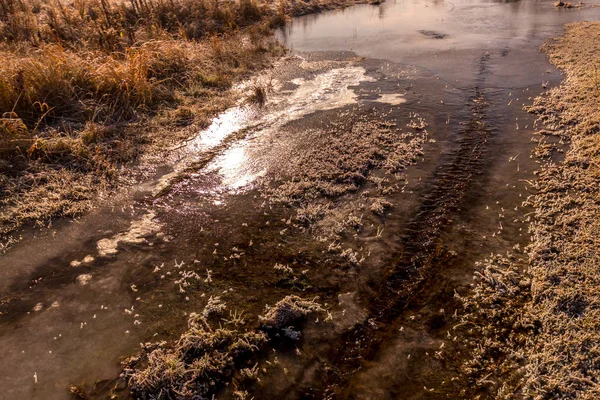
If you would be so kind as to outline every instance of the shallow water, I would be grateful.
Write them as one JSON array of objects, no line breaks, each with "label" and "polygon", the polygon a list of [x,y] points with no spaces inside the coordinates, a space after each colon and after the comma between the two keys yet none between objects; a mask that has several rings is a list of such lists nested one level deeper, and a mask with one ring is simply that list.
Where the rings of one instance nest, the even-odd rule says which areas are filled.
[{"label": "shallow water", "polygon": [[[452,319],[439,317],[440,307],[449,315],[453,313],[452,293],[467,287],[477,262],[491,253],[502,253],[527,243],[524,201],[537,164],[530,156],[533,121],[521,108],[542,90],[542,83],[556,84],[560,76],[537,50],[542,41],[569,21],[598,18],[597,8],[563,10],[552,7],[552,2],[408,1],[363,6],[297,18],[279,36],[298,54],[279,65],[272,74],[273,90],[264,109],[241,105],[223,114],[208,129],[178,149],[178,161],[159,167],[156,177],[77,222],[59,222],[49,230],[24,232],[25,238],[0,259],[0,348],[4,349],[0,369],[0,399],[68,399],[68,384],[82,385],[103,399],[119,372],[118,360],[136,352],[139,342],[176,337],[183,329],[187,313],[199,310],[210,295],[217,295],[255,315],[291,291],[278,285],[272,266],[278,261],[308,268],[311,296],[318,294],[333,307],[334,324],[307,326],[300,355],[283,353],[278,358],[287,372],[273,371],[256,390],[256,398],[295,398],[322,393],[333,382],[346,398],[418,398],[449,395],[453,391],[426,392],[455,371],[452,362],[442,365],[424,354],[438,348]],[[402,176],[389,178],[402,188],[389,196],[394,206],[382,219],[365,212],[363,231],[340,240],[342,245],[361,251],[367,257],[362,265],[348,269],[308,232],[289,226],[290,210],[266,205],[261,188],[274,178],[285,179],[282,164],[313,145],[309,133],[329,123],[344,123],[374,111],[382,121],[393,121],[404,128],[416,112],[427,121],[431,141],[424,145],[424,156]],[[355,365],[340,362],[350,350],[359,352],[369,365],[341,382],[328,378],[321,368],[328,363],[353,372]],[[425,276],[410,299],[392,296],[385,287],[403,294],[403,280],[397,278],[408,270]],[[362,194],[375,189],[368,185],[334,202],[343,213],[363,201]],[[186,271],[197,272],[192,291],[177,284]],[[377,331],[352,331],[368,319],[381,326]],[[346,341],[354,335],[365,339],[366,347],[355,349]]]},{"label": "shallow water", "polygon": [[[597,19],[600,14],[590,1],[585,9],[559,9],[553,6],[553,1],[518,1],[468,0],[446,1],[409,0],[405,1],[388,1],[378,6],[360,5],[343,10],[304,16],[296,19],[277,35],[289,47],[297,51],[353,51],[362,56],[414,65],[427,69],[454,86],[464,88],[476,84],[479,55],[486,51],[502,51],[502,60],[494,62],[494,73],[488,79],[487,86],[507,88],[541,83],[541,75],[533,63],[541,61],[531,54],[543,40],[560,31],[565,23],[586,19]],[[444,38],[436,38],[433,34],[443,34]]]}]

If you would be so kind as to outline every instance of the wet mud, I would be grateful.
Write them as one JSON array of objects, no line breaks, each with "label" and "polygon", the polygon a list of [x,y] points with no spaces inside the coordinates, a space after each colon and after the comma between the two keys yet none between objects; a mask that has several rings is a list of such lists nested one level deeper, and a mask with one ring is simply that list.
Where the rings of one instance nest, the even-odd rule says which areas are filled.
[{"label": "wet mud", "polygon": [[[92,398],[131,398],[119,362],[140,351],[139,343],[176,340],[186,329],[190,313],[202,311],[211,297],[219,297],[236,316],[243,311],[243,329],[257,329],[265,309],[291,294],[318,300],[330,315],[314,315],[302,325],[300,340],[281,346],[274,342],[256,360],[259,378],[248,391],[255,398],[453,398],[472,395],[461,371],[469,350],[458,338],[461,305],[454,294],[468,295],[477,263],[492,254],[520,251],[527,243],[527,208],[523,206],[538,164],[531,156],[534,121],[521,108],[560,78],[537,48],[546,35],[567,21],[594,15],[595,10],[555,10],[550,3],[521,1],[508,3],[424,2],[367,5],[295,20],[280,37],[295,51],[275,66],[238,89],[250,93],[257,84],[267,91],[265,106],[242,103],[217,118],[211,127],[180,146],[164,164],[149,167],[153,177],[77,222],[60,222],[46,231],[23,231],[24,239],[2,257],[0,276],[0,347],[8,350],[0,363],[0,398],[67,399],[72,384]],[[225,387],[217,396],[231,398],[233,387]]]}]

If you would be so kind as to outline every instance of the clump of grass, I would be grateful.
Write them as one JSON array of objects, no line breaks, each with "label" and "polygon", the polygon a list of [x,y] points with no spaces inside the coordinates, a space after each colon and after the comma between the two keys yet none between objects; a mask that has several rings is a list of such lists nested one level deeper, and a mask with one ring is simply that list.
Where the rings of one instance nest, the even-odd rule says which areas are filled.
[{"label": "clump of grass", "polygon": [[236,328],[213,327],[207,318],[202,315],[192,313],[189,319],[189,328],[172,347],[163,342],[142,345],[142,355],[128,359],[122,376],[127,378],[132,391],[139,399],[166,398],[210,398],[221,390],[228,383],[233,380],[232,371],[242,371],[253,366],[251,361],[267,341],[266,335],[261,332],[241,332]]},{"label": "clump of grass", "polygon": [[256,104],[260,106],[264,106],[267,100],[267,90],[263,86],[256,84],[255,84],[252,89],[252,93],[249,98],[249,101]]},{"label": "clump of grass", "polygon": [[377,198],[375,199],[374,199],[370,207],[371,212],[376,215],[380,216],[384,214],[385,210],[390,208],[391,206],[392,208],[392,203],[382,198]]},{"label": "clump of grass", "polygon": [[304,319],[310,314],[314,312],[325,311],[320,304],[313,300],[306,300],[294,295],[290,295],[281,300],[272,307],[267,307],[265,315],[260,317],[261,322],[265,327],[279,329],[286,328]]},{"label": "clump of grass", "polygon": [[293,288],[294,289],[304,290],[308,286],[307,282],[308,280],[306,274],[308,271],[308,269],[298,271],[298,273],[291,267],[289,265],[276,263],[274,269],[276,272],[278,279],[277,285],[281,287]]},{"label": "clump of grass", "polygon": [[11,194],[8,198],[2,199],[3,213],[0,219],[0,236],[12,231],[25,221],[34,221],[41,226],[46,220],[47,215],[71,217],[81,215],[89,208],[95,197],[98,189],[103,186],[94,175],[64,170],[49,175],[43,168],[38,172],[30,173],[16,180],[5,179],[1,195]]},{"label": "clump of grass", "polygon": [[326,215],[332,205],[328,203],[314,202],[309,203],[300,205],[296,211],[296,220],[302,224],[308,226],[314,223],[319,220]]},{"label": "clump of grass", "polygon": [[276,338],[283,337],[294,341],[301,340],[300,324],[312,313],[325,311],[320,304],[313,300],[309,300],[303,299],[295,295],[289,295],[271,307],[267,306],[265,315],[259,317],[264,330],[272,337]]},{"label": "clump of grass", "polygon": [[202,313],[203,318],[209,318],[215,316],[221,315],[226,308],[226,304],[217,296],[214,297],[210,296],[209,300]]},{"label": "clump of grass", "polygon": [[359,253],[350,248],[346,249],[340,253],[340,257],[349,265],[352,266],[358,266],[364,261],[364,257],[361,257]]},{"label": "clump of grass", "polygon": [[348,215],[346,219],[342,221],[342,225],[345,227],[349,227],[350,228],[357,232],[361,230],[363,226],[362,215],[361,217],[351,214],[352,215]]},{"label": "clump of grass", "polygon": [[[272,307],[267,307],[265,316],[260,317],[261,325],[260,329],[246,331],[242,329],[243,320],[239,316],[228,319],[218,319],[225,309],[224,303],[218,298],[211,298],[203,312],[190,314],[187,331],[172,345],[164,342],[142,344],[142,353],[125,361],[122,376],[127,380],[134,395],[139,399],[195,399],[214,398],[228,385],[232,386],[231,392],[239,398],[245,398],[247,386],[257,380],[259,371],[257,362],[261,353],[265,350],[270,338],[272,344],[276,345],[279,334],[273,334],[276,331],[294,340],[300,339],[299,324],[312,312],[324,311],[318,303],[295,296],[287,296]],[[267,336],[266,331],[273,335]]]}]

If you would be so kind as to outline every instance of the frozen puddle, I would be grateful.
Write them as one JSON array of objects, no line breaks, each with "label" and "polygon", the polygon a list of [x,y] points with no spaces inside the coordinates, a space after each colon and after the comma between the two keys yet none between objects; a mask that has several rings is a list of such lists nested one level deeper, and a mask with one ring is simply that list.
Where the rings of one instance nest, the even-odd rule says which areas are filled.
[{"label": "frozen puddle", "polygon": [[378,99],[374,100],[381,103],[383,103],[393,105],[398,105],[405,104],[407,101],[403,94],[380,94]]},{"label": "frozen puddle", "polygon": [[110,238],[101,239],[97,243],[97,247],[99,256],[109,256],[117,253],[119,243],[130,244],[136,244],[147,243],[147,238],[158,232],[160,228],[160,224],[154,219],[155,216],[152,212],[143,216],[143,218],[137,221],[132,222],[129,230],[125,232],[115,235]]}]

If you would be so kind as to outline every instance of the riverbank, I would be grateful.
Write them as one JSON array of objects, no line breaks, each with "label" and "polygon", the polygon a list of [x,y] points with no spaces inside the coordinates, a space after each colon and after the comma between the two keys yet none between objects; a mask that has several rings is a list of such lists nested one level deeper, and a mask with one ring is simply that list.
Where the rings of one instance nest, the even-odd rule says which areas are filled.
[{"label": "riverbank", "polygon": [[[205,396],[272,399],[292,398],[518,398],[525,386],[529,397],[548,388],[528,362],[539,345],[541,323],[531,316],[532,293],[526,248],[535,205],[523,208],[541,165],[532,156],[535,117],[523,110],[546,87],[561,83],[544,55],[537,51],[543,40],[569,21],[582,19],[583,10],[561,12],[547,2],[491,3],[464,1],[456,3],[387,3],[296,19],[280,36],[296,52],[243,84],[250,89],[232,100],[253,98],[256,104],[231,108],[167,159],[159,160],[156,175],[73,223],[56,223],[45,236],[23,239],[3,255],[0,271],[0,347],[9,349],[0,365],[1,398],[66,399],[71,393],[82,398],[136,397],[195,392]],[[561,136],[543,135],[536,154],[556,163],[562,160]],[[195,129],[193,124],[173,127],[148,147]],[[490,17],[476,36],[472,31],[484,12]],[[137,134],[144,121],[134,119],[124,124]],[[271,82],[265,103],[263,93],[254,82]],[[147,151],[137,159],[143,164],[158,157]],[[480,352],[465,365],[473,346]],[[373,15],[386,23],[373,24]]]},{"label": "riverbank", "polygon": [[[475,357],[467,366],[467,373],[473,373],[474,381],[498,398],[512,398],[518,393],[526,398],[554,398],[587,399],[597,398],[600,393],[600,352],[597,345],[600,338],[600,308],[598,270],[600,262],[600,220],[600,110],[597,103],[600,93],[600,78],[597,58],[600,51],[600,23],[582,22],[567,25],[563,36],[546,42],[542,49],[565,76],[565,82],[536,99],[528,111],[538,116],[538,121],[543,128],[535,135],[538,143],[535,153],[542,165],[534,184],[537,192],[526,201],[533,209],[530,226],[531,242],[527,249],[528,260],[521,257],[490,260],[481,271],[475,291],[477,300],[466,300],[468,310],[475,312],[463,320],[473,325],[480,344]],[[566,143],[570,146],[563,156]]]},{"label": "riverbank", "polygon": [[583,22],[567,26],[565,35],[546,44],[543,49],[550,57],[551,62],[565,72],[566,79],[563,84],[538,100],[530,111],[538,114],[546,129],[537,133],[541,135],[539,147],[558,149],[553,142],[570,141],[570,147],[561,163],[550,159],[540,172],[536,185],[538,193],[529,200],[535,209],[531,226],[532,242],[529,248],[529,255],[532,278],[532,301],[528,306],[528,311],[538,331],[534,341],[528,343],[528,356],[525,391],[540,395],[546,392],[554,397],[586,399],[597,398],[600,394],[600,352],[597,346],[600,336],[600,282],[597,277],[600,263],[600,219],[600,111],[598,104],[600,93],[600,76],[598,72],[598,55],[600,51],[600,23]]},{"label": "riverbank", "polygon": [[50,1],[42,2],[6,0],[0,9],[0,116],[0,251],[16,239],[10,236],[21,226],[33,223],[41,228],[57,217],[73,218],[82,215],[101,199],[151,172],[144,170],[155,160],[165,157],[174,146],[205,128],[217,114],[242,101],[260,102],[268,88],[256,86],[249,91],[232,90],[234,84],[267,67],[286,51],[272,37],[273,29],[285,23],[286,17],[356,4],[355,1],[292,2],[277,4],[273,2],[194,2],[185,0],[165,3],[161,1],[121,3],[95,2],[64,5]]}]

